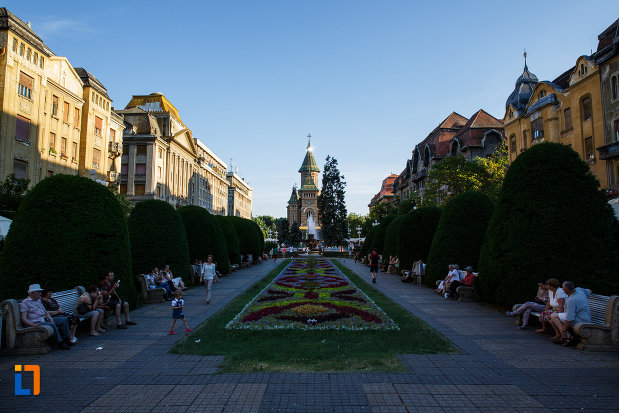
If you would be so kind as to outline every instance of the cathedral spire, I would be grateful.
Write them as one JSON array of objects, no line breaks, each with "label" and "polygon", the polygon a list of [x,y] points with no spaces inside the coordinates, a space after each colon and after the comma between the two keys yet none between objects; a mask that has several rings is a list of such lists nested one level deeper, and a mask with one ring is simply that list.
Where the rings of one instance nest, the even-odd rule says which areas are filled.
[{"label": "cathedral spire", "polygon": [[311,134],[308,133],[307,138],[308,138],[308,142],[307,149],[308,151],[312,151],[311,142]]}]

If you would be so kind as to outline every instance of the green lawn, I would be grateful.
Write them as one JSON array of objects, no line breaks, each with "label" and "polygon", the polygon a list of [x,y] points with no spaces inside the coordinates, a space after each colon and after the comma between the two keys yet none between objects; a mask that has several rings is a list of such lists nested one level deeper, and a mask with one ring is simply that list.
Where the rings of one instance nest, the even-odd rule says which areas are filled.
[{"label": "green lawn", "polygon": [[397,323],[401,331],[274,330],[266,331],[242,330],[226,330],[225,325],[256,295],[277,276],[290,260],[285,260],[264,278],[238,297],[208,320],[189,336],[175,345],[170,351],[177,353],[212,355],[225,355],[221,372],[294,371],[381,371],[386,372],[405,371],[396,354],[454,352],[453,348],[447,340],[420,320],[366,283],[336,260],[331,260],[354,284],[363,291]]}]

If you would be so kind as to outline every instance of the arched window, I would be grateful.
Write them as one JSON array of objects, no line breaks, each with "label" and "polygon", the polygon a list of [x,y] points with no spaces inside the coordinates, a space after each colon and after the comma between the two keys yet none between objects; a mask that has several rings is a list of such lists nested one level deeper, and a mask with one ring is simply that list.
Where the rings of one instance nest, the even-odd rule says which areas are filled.
[{"label": "arched window", "polygon": [[514,134],[513,133],[510,137],[510,154],[515,154],[517,151],[516,135]]},{"label": "arched window", "polygon": [[427,168],[429,167],[430,159],[430,152],[429,147],[426,146],[425,150],[425,154],[423,164],[423,166]]},{"label": "arched window", "polygon": [[618,84],[618,80],[617,76],[612,76],[611,81],[612,98],[613,100],[618,98],[619,94],[619,89],[618,91],[619,86]]},{"label": "arched window", "polygon": [[585,120],[591,119],[592,115],[591,99],[588,95],[587,97],[583,98],[581,102],[582,117],[584,121]]},{"label": "arched window", "polygon": [[460,144],[458,140],[456,138],[452,143],[451,152],[451,156],[456,156],[458,153],[460,148]]}]

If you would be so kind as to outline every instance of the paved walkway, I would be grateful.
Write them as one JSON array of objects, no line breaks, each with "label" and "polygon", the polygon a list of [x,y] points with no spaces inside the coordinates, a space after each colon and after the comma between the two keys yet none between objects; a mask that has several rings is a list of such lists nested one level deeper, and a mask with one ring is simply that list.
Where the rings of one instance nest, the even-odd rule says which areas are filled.
[{"label": "paved walkway", "polygon": [[[166,335],[170,319],[168,303],[147,306],[132,312],[139,325],[123,331],[112,330],[98,338],[82,337],[82,341],[70,351],[57,351],[41,356],[17,357],[0,357],[0,411],[103,412],[456,412],[474,411],[501,412],[544,412],[619,411],[619,357],[615,354],[584,353],[550,343],[547,336],[538,335],[531,331],[519,331],[505,315],[479,303],[461,303],[444,300],[425,287],[401,283],[398,276],[379,274],[377,288],[450,339],[459,350],[459,354],[415,355],[400,355],[408,371],[404,373],[285,373],[215,374],[222,357],[168,354],[168,350],[179,337]],[[271,270],[276,265],[271,261],[224,277],[216,286],[210,306],[205,305],[202,289],[192,289],[186,297],[186,315],[192,327],[206,319]],[[13,396],[13,364],[40,364],[42,373],[41,393],[38,397]],[[369,282],[369,269],[350,260],[340,260],[351,268]]]}]

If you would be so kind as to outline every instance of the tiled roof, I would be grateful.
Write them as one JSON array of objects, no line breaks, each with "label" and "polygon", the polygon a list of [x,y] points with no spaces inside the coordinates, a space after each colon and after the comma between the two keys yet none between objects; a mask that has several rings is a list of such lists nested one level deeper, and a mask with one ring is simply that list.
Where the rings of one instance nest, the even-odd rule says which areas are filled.
[{"label": "tiled roof", "polygon": [[533,112],[534,112],[542,107],[547,105],[550,104],[558,104],[559,102],[555,93],[552,93],[540,99],[533,104],[528,107],[526,113],[526,115],[528,115]]},{"label": "tiled roof", "polygon": [[101,82],[94,76],[84,68],[78,67],[80,68],[75,68],[75,70],[85,86],[92,87],[102,94],[107,98],[111,100],[107,93],[107,90]]},{"label": "tiled roof", "polygon": [[310,175],[307,175],[305,178],[301,187],[299,190],[302,191],[317,191],[318,189],[314,181]]},{"label": "tiled roof", "polygon": [[288,203],[297,203],[299,198],[298,193],[296,187],[293,187],[291,195],[289,200]]},{"label": "tiled roof", "polygon": [[314,172],[318,172],[320,171],[318,167],[314,158],[311,150],[307,150],[303,163],[298,172],[303,172],[307,171]]}]

